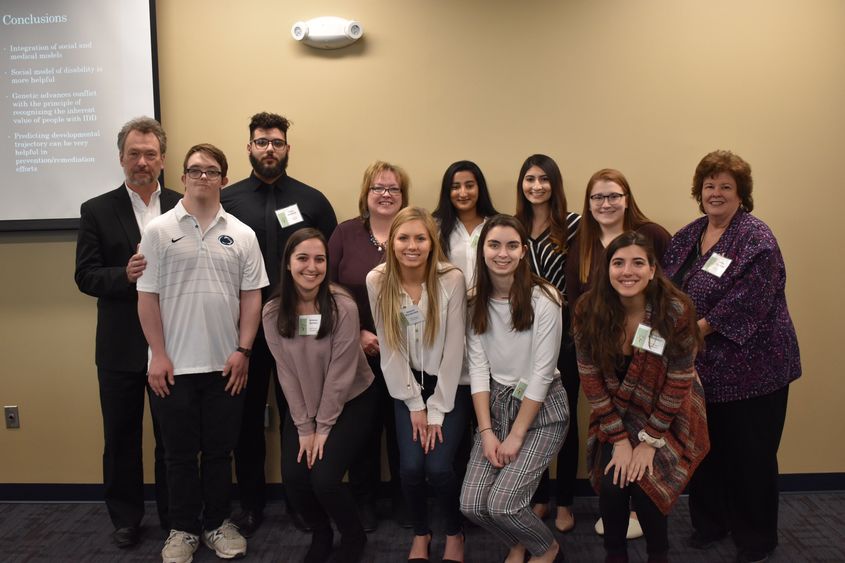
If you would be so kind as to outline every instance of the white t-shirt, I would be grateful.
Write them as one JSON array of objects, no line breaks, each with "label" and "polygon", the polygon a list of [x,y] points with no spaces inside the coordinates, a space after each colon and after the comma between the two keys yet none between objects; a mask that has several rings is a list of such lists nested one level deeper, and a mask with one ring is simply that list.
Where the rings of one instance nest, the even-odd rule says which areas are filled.
[{"label": "white t-shirt", "polygon": [[540,402],[544,401],[549,387],[554,379],[560,376],[557,366],[562,334],[561,304],[551,299],[538,285],[532,290],[532,305],[534,309],[534,322],[530,329],[519,332],[513,332],[509,300],[490,299],[487,332],[477,335],[469,322],[467,326],[467,340],[469,371],[472,394],[490,390],[489,377],[505,386],[514,387],[522,378],[528,382],[524,397]]},{"label": "white t-shirt", "polygon": [[166,352],[174,367],[174,375],[220,371],[239,344],[240,291],[264,288],[269,284],[257,239],[252,229],[221,208],[204,234],[196,219],[188,213],[180,200],[173,209],[149,222],[142,238],[141,251],[147,261],[147,267],[137,282],[138,291],[158,294]]}]

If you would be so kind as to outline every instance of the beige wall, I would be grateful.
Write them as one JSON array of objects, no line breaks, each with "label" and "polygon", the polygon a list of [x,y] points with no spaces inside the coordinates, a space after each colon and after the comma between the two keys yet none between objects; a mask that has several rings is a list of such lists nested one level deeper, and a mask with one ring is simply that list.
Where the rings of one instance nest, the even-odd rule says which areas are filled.
[{"label": "beige wall", "polygon": [[[412,202],[432,208],[443,169],[455,159],[470,158],[483,167],[499,209],[513,212],[515,176],[524,157],[534,152],[548,153],[560,163],[572,209],[580,209],[586,179],[598,168],[609,166],[625,171],[645,212],[673,231],[698,216],[687,190],[695,163],[715,147],[733,149],[753,164],[758,215],[771,226],[780,241],[788,269],[788,299],[800,340],[805,377],[792,386],[787,424],[781,449],[781,470],[788,473],[845,471],[845,455],[828,437],[845,435],[845,418],[838,414],[845,389],[836,360],[835,319],[845,317],[842,295],[843,264],[831,235],[840,222],[834,185],[845,144],[845,39],[838,28],[845,19],[845,4],[837,0],[778,1],[612,0],[558,1],[314,1],[309,3],[207,0],[158,1],[159,53],[162,120],[171,137],[166,183],[178,187],[182,154],[193,143],[207,141],[220,145],[230,156],[233,181],[249,173],[245,150],[248,116],[263,109],[282,113],[292,118],[290,174],[324,190],[343,219],[353,216],[361,172],[375,158],[395,161],[406,167],[412,177]],[[0,294],[2,358],[0,402],[20,405],[23,427],[15,431],[0,429],[0,482],[97,483],[100,479],[101,429],[93,353],[95,301],[79,293],[73,284],[74,234],[0,234]],[[365,40],[345,50],[321,53],[292,41],[288,31],[295,20],[333,14],[362,21]],[[272,475],[278,475],[277,446],[268,455]]]}]

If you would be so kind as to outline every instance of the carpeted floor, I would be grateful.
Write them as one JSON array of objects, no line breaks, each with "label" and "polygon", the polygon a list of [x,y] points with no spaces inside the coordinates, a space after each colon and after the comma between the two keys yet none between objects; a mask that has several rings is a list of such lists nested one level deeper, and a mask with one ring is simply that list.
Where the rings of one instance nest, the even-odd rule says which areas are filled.
[{"label": "carpeted floor", "polygon": [[[0,560],[4,562],[139,562],[160,561],[159,553],[167,533],[153,525],[154,506],[148,503],[146,523],[141,543],[131,550],[119,550],[112,545],[109,535],[111,526],[103,503],[2,503],[0,507]],[[780,508],[780,545],[769,560],[774,563],[797,562],[845,562],[845,492],[783,493]],[[281,503],[274,503],[267,508],[265,523],[249,542],[248,562],[301,562],[311,537],[297,531],[289,522]],[[601,562],[604,556],[601,538],[594,534],[593,527],[598,512],[597,497],[579,497],[574,508],[578,525],[572,533],[557,535],[568,562]],[[708,551],[702,552],[686,547],[685,539],[691,533],[685,496],[679,502],[669,519],[670,557],[675,562],[730,562],[736,555],[730,539],[724,540]],[[400,528],[390,520],[382,520],[377,531],[370,536],[364,561],[368,563],[402,563],[407,557],[411,531]],[[467,527],[466,563],[496,563],[502,560],[505,550],[502,544],[479,527]],[[629,542],[629,554],[632,562],[646,562],[645,543],[642,539]],[[432,543],[431,562],[439,562],[442,555],[443,537],[441,533]],[[219,561],[212,552],[201,546],[194,559],[197,563]]]}]

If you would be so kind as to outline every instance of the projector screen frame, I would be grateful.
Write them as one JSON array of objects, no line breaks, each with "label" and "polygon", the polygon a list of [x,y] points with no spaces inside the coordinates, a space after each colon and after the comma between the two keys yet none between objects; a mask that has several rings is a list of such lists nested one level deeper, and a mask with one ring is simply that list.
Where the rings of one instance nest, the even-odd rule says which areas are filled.
[{"label": "projector screen frame", "polygon": [[[54,231],[71,231],[79,229],[80,218],[60,218],[58,219],[38,219],[0,220],[0,233],[11,232]],[[154,116],[159,122],[161,118],[159,84],[157,37],[156,20],[156,0],[149,0],[149,8],[151,43],[152,90],[153,96]],[[163,172],[158,181],[163,185]],[[116,137],[118,131],[110,132]],[[80,205],[84,202],[80,201]]]}]

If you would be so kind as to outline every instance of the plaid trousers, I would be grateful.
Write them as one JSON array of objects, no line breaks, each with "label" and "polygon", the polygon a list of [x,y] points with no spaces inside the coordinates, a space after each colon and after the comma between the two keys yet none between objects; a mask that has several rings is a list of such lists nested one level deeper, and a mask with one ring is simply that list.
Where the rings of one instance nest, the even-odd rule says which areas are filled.
[{"label": "plaid trousers", "polygon": [[[543,474],[563,444],[569,425],[569,415],[566,394],[559,377],[552,382],[542,407],[527,433],[517,458],[502,468],[496,468],[484,457],[480,435],[476,434],[461,493],[461,511],[469,518],[501,539],[510,547],[520,543],[533,555],[537,556],[546,552],[555,540],[552,532],[530,509],[530,500]],[[491,379],[490,406],[493,431],[501,442],[506,438],[521,406],[521,401],[512,396],[513,388],[502,385]]]}]

